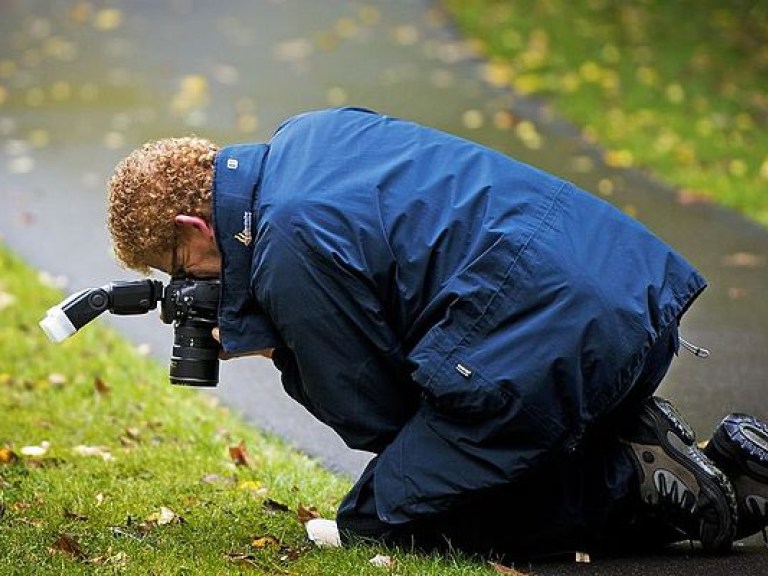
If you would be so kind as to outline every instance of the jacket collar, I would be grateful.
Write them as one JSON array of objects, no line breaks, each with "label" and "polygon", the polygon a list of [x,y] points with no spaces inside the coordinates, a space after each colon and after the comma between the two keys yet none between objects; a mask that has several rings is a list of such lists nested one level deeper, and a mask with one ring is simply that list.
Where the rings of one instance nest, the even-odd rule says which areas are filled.
[{"label": "jacket collar", "polygon": [[255,300],[251,288],[251,269],[258,220],[259,190],[263,166],[269,147],[265,144],[243,144],[222,148],[217,154],[214,166],[213,205],[213,218],[217,244],[222,257],[221,290],[219,320],[222,346],[227,353],[235,353],[276,346],[278,341],[275,331]]}]

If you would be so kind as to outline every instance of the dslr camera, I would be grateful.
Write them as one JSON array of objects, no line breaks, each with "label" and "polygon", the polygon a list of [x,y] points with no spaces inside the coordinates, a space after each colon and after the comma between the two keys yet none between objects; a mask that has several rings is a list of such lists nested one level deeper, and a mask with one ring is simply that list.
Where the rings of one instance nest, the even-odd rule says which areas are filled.
[{"label": "dslr camera", "polygon": [[162,322],[174,325],[174,339],[169,369],[170,382],[175,385],[212,387],[218,384],[220,346],[210,333],[217,324],[220,291],[220,281],[216,279],[173,278],[165,288],[161,281],[149,279],[112,282],[101,287],[83,290],[74,294],[48,310],[40,325],[51,341],[60,342],[70,336],[105,311],[118,315],[131,315],[144,314],[156,308],[159,302]]}]

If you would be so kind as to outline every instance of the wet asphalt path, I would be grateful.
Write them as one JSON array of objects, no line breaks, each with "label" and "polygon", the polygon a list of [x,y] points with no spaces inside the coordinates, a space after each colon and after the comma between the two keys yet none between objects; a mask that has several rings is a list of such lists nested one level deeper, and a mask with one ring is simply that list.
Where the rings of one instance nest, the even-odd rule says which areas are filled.
[{"label": "wet asphalt path", "polygon": [[[600,152],[588,146],[570,126],[557,120],[546,108],[483,82],[483,65],[430,3],[422,0],[377,2],[293,0],[206,2],[199,0],[113,2],[110,9],[83,11],[70,1],[2,0],[0,4],[0,62],[14,62],[0,66],[0,78],[8,88],[0,103],[0,233],[11,249],[64,284],[67,292],[135,275],[120,269],[111,259],[104,223],[104,183],[116,161],[147,139],[195,133],[225,143],[265,139],[282,119],[300,111],[332,105],[358,105],[428,124],[481,142],[570,179],[588,190],[603,190],[608,200],[630,211],[684,254],[706,274],[711,285],[684,319],[684,336],[712,350],[712,357],[703,361],[683,353],[659,392],[672,399],[704,438],[728,410],[748,411],[768,419],[765,376],[768,371],[768,317],[767,278],[768,232],[725,210],[708,205],[679,203],[674,192],[635,171],[613,170],[602,165]],[[222,363],[221,385],[215,393],[262,428],[273,431],[336,471],[355,476],[370,456],[346,449],[330,430],[315,421],[283,393],[275,369],[264,359],[244,359]],[[683,549],[657,559],[605,560],[586,565],[552,563],[535,567],[536,574],[768,574],[767,555],[752,541],[724,560],[709,559]],[[138,344],[145,344],[161,362],[167,362],[172,332],[153,315],[128,318],[103,318]]]}]

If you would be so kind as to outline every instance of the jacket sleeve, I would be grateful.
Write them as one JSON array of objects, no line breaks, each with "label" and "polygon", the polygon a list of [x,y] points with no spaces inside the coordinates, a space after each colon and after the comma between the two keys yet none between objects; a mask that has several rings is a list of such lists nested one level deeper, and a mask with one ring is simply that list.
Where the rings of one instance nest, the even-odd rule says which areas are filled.
[{"label": "jacket sleeve", "polygon": [[403,351],[386,321],[381,302],[371,283],[342,263],[298,248],[288,238],[269,248],[270,257],[259,262],[253,281],[256,293],[284,342],[276,351],[274,359],[286,391],[319,419],[334,429],[351,448],[379,453],[390,442],[415,411],[418,397],[417,387],[408,375]]}]

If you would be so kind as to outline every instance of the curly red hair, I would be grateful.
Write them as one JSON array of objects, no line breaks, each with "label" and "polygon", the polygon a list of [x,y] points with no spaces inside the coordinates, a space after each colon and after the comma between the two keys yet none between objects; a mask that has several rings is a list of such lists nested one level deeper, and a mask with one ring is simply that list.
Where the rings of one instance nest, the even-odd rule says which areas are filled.
[{"label": "curly red hair", "polygon": [[213,178],[213,165],[218,147],[207,139],[195,137],[163,139],[147,143],[135,150],[117,165],[108,183],[108,210],[107,223],[116,257],[126,266],[144,273],[149,273],[149,262],[156,261],[157,257],[171,250],[175,242],[176,228],[174,217],[179,214],[198,216],[210,221]]}]

